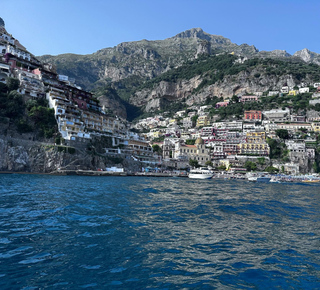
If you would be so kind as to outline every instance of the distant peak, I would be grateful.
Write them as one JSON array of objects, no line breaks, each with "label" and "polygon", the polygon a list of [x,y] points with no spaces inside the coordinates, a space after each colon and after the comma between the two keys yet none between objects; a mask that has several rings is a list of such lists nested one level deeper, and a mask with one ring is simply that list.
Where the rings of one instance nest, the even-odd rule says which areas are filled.
[{"label": "distant peak", "polygon": [[226,44],[230,44],[231,42],[230,40],[222,36],[216,35],[212,35],[208,33],[204,32],[202,28],[194,28],[190,29],[180,33],[173,37],[171,37],[176,39],[179,38],[187,39],[185,38],[191,38],[203,40],[206,40],[212,43]]},{"label": "distant peak", "polygon": [[188,30],[187,30],[176,35],[175,38],[197,38],[204,39],[209,36],[208,35],[208,34],[204,32],[201,28],[193,28]]}]

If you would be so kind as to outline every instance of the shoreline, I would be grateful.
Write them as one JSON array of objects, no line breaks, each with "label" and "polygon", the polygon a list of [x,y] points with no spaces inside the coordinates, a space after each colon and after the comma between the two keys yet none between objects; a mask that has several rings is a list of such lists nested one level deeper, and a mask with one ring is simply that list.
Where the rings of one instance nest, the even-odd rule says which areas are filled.
[{"label": "shoreline", "polygon": [[[144,172],[119,172],[105,171],[83,170],[61,170],[48,173],[34,172],[20,172],[4,171],[0,171],[0,175],[5,174],[10,175],[8,174],[35,175],[42,175],[65,176],[115,176],[124,177],[128,176],[147,177],[161,177],[184,178],[188,178],[188,175],[184,173],[176,173]],[[305,174],[305,175],[296,176],[284,175],[272,175],[278,180],[266,182],[269,183],[301,183],[299,182],[308,183],[316,183],[320,184],[320,178],[310,175]],[[242,176],[235,176],[224,174],[216,174],[210,179],[229,180],[239,180],[250,181],[246,177]]]}]

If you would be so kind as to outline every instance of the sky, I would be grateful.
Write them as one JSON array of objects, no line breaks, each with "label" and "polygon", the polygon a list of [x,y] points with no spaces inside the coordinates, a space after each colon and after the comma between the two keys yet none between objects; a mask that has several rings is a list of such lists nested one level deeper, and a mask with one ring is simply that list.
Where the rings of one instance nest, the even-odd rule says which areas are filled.
[{"label": "sky", "polygon": [[90,54],[107,47],[113,47],[123,42],[145,40],[163,40],[186,30],[199,27],[209,34],[224,36],[239,45],[243,43],[254,45],[257,49],[269,51],[277,49],[285,50],[291,54],[302,49],[307,48],[314,52],[320,53],[320,0],[314,0],[191,0],[67,0],[1,0],[0,17],[4,20],[7,31],[32,53],[37,56],[48,54],[54,55],[66,53],[85,54]]}]

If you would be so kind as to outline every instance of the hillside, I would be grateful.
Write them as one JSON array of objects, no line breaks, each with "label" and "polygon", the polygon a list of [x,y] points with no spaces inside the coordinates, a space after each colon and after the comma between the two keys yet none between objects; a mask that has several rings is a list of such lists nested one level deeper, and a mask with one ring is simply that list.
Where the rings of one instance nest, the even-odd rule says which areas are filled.
[{"label": "hillside", "polygon": [[[56,65],[58,73],[68,75],[76,79],[76,83],[88,90],[94,90],[111,85],[121,99],[127,102],[125,106],[130,105],[139,106],[143,110],[158,106],[147,102],[144,94],[149,94],[148,98],[155,99],[149,95],[155,95],[149,90],[140,91],[150,84],[151,79],[154,83],[161,79],[163,73],[165,78],[171,74],[176,74],[176,69],[193,70],[194,64],[191,62],[201,59],[223,53],[231,53],[242,58],[242,62],[248,59],[279,59],[286,64],[291,61],[297,65],[302,63],[320,65],[320,55],[305,49],[297,52],[293,55],[281,50],[268,51],[259,51],[256,47],[245,44],[238,45],[223,36],[211,35],[199,28],[195,28],[180,33],[173,37],[162,40],[152,41],[145,40],[122,43],[112,48],[106,48],[89,55],[66,54],[55,56],[45,55],[38,58],[43,62],[49,62]],[[256,70],[255,74],[261,73],[261,81],[258,77],[250,78],[244,88],[239,82],[243,82],[247,73],[239,66],[233,65],[234,72],[223,72],[223,77],[219,73],[214,76],[222,83],[233,83],[229,89],[222,87],[209,88],[216,81],[205,72],[206,68],[210,70],[210,65],[207,67],[203,66],[198,74],[194,73],[192,78],[179,76],[180,83],[176,90],[182,89],[182,91],[188,90],[187,99],[192,95],[195,100],[200,101],[206,97],[195,93],[207,87],[208,94],[221,95],[231,95],[242,91],[263,90],[278,84],[293,76],[287,75],[285,71],[280,72],[286,74],[282,78],[278,73],[276,78],[269,78],[266,82],[264,79],[266,70],[260,66],[267,65],[259,63],[260,67],[254,70],[250,64],[251,72]],[[227,76],[236,76],[240,75],[230,80]],[[207,63],[213,63],[211,57]],[[160,93],[155,98],[162,98]],[[132,119],[130,112],[127,118]],[[180,94],[186,97],[185,92]],[[170,81],[170,87],[174,86]],[[271,74],[266,72],[268,76]]]},{"label": "hillside", "polygon": [[187,105],[200,104],[215,96],[225,99],[229,99],[234,95],[253,94],[259,92],[273,91],[278,90],[283,86],[288,86],[293,87],[303,83],[310,83],[320,81],[320,70],[317,64],[308,64],[299,59],[286,59],[254,58],[245,60],[230,54],[222,54],[214,56],[203,56],[193,61],[190,61],[178,68],[169,71],[153,79],[146,82],[136,90],[129,102],[140,107],[144,107],[147,112],[160,110],[167,106],[168,102]]}]

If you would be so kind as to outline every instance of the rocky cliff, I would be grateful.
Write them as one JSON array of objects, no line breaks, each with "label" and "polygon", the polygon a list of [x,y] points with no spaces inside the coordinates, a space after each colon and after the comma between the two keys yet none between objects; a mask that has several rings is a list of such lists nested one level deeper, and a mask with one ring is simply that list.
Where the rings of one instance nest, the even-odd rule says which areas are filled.
[{"label": "rocky cliff", "polygon": [[258,78],[254,76],[257,75],[258,71],[254,71],[250,72],[244,71],[235,76],[226,76],[223,80],[208,86],[197,93],[194,92],[202,81],[201,76],[197,76],[189,80],[179,80],[176,82],[170,82],[162,81],[152,89],[144,89],[135,93],[130,100],[134,105],[145,107],[146,112],[161,110],[162,108],[163,101],[167,100],[177,102],[183,101],[188,105],[199,104],[204,103],[208,97],[217,96],[226,99],[230,98],[234,95],[243,94],[253,94],[257,92],[264,92],[268,90],[277,90],[285,84],[292,86],[294,86],[298,83],[292,75],[271,76],[265,75],[261,75]]},{"label": "rocky cliff", "polygon": [[299,58],[308,63],[314,63],[320,65],[320,54],[313,52],[305,48],[305,49],[298,51],[297,52],[293,54],[293,56]]},{"label": "rocky cliff", "polygon": [[[139,106],[144,105],[146,112],[160,105],[160,98],[175,95],[177,99],[190,97],[190,90],[196,88],[198,83],[203,76],[199,75],[193,80],[182,80],[175,84],[166,84],[162,83],[152,91],[148,90],[141,91],[139,87],[147,81],[155,78],[173,69],[180,67],[186,63],[205,55],[213,55],[221,53],[231,53],[245,58],[243,59],[258,58],[285,59],[296,59],[309,63],[320,64],[320,55],[306,49],[296,52],[293,56],[283,50],[265,51],[259,51],[256,47],[245,44],[238,45],[223,36],[213,35],[205,32],[200,28],[193,28],[166,39],[154,41],[143,40],[139,41],[122,43],[112,48],[106,48],[89,55],[80,55],[68,54],[53,56],[48,55],[39,57],[41,61],[54,63],[59,73],[68,75],[75,78],[77,83],[88,90],[96,89],[107,84],[116,89],[119,96],[133,105]],[[206,89],[207,92],[212,91],[219,95],[228,96],[238,87],[243,91],[262,90],[276,85],[279,80],[275,82],[253,80],[253,86],[243,81],[243,76],[239,75],[236,79],[242,81],[238,85],[235,81],[231,86],[225,84],[230,82],[230,78]],[[122,116],[126,113],[119,100],[110,103]],[[193,99],[202,100],[203,91],[200,95],[193,95]],[[179,88],[183,91],[178,92]],[[175,93],[171,93],[174,89]]]},{"label": "rocky cliff", "polygon": [[6,137],[2,135],[0,137],[0,171],[7,172],[19,172],[42,173],[49,173],[61,170],[96,170],[99,168],[104,168],[116,165],[120,167],[124,167],[127,171],[138,171],[141,169],[141,165],[137,162],[123,158],[118,158],[118,164],[115,164],[114,160],[100,154],[96,154],[78,148],[70,153],[66,150],[61,151],[58,146],[47,143],[26,140],[21,138]]},{"label": "rocky cliff", "polygon": [[[305,64],[300,60],[295,62],[291,60],[271,59],[266,59],[256,58],[247,60],[228,54],[223,55],[204,57],[167,73],[146,83],[143,88],[136,90],[129,101],[137,106],[145,108],[146,113],[159,110],[166,109],[166,101],[188,105],[204,103],[207,99],[216,96],[224,99],[228,99],[235,95],[254,94],[258,92],[262,93],[268,91],[278,91],[284,86],[294,87],[301,84],[302,82],[311,84],[320,78],[319,67],[314,65]],[[285,52],[278,52],[278,54],[285,55]]]}]

